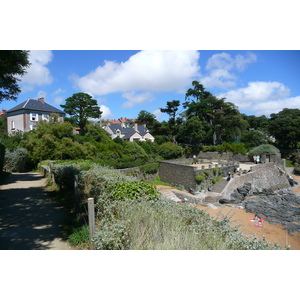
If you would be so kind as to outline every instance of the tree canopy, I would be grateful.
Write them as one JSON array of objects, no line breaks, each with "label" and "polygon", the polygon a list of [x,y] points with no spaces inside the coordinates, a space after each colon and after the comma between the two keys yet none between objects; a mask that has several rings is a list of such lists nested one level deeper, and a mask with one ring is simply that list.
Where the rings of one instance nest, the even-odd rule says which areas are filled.
[{"label": "tree canopy", "polygon": [[0,53],[0,104],[4,100],[17,100],[17,95],[21,92],[20,88],[17,83],[21,80],[17,77],[26,74],[26,70],[30,65],[28,58],[29,51],[17,50],[1,50]]},{"label": "tree canopy", "polygon": [[298,143],[300,140],[300,109],[290,109],[286,108],[278,113],[274,113],[270,115],[270,119],[269,130],[271,134],[275,137],[277,142],[280,147],[285,148],[296,148]]},{"label": "tree canopy", "polygon": [[100,118],[102,112],[97,104],[97,100],[94,99],[88,94],[80,92],[81,93],[76,93],[71,97],[67,98],[65,105],[61,105],[61,106],[67,114],[71,116],[71,121],[75,124],[79,126],[81,135],[85,134],[84,133],[84,129],[86,125],[89,118]]}]

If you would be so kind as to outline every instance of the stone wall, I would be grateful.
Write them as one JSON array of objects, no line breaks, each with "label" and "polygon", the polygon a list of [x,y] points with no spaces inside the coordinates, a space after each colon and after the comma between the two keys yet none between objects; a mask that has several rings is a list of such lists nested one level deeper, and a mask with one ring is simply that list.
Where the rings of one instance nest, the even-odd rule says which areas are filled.
[{"label": "stone wall", "polygon": [[[217,172],[213,173],[214,169],[222,169],[222,177],[227,176],[228,172],[233,173],[234,169],[238,167],[238,164],[213,164],[202,166],[204,168],[200,168],[191,164],[187,165],[179,164],[187,161],[183,160],[175,160],[173,161],[164,161],[160,163],[159,170],[159,174],[161,181],[169,183],[177,187],[181,187],[194,194],[198,192],[203,189],[207,191],[211,189],[213,179],[219,176]],[[205,179],[203,182],[199,183],[196,182],[196,176],[202,173],[206,173]],[[190,158],[189,163],[193,162]]]},{"label": "stone wall", "polygon": [[[224,189],[222,195],[221,203],[238,203],[246,197],[259,194],[272,194],[277,191],[290,188],[291,184],[290,183],[288,174],[286,173],[279,167],[275,163],[269,162],[271,163],[259,164],[252,167],[252,172],[239,176],[235,175],[230,181]],[[245,194],[245,189],[247,190]]]}]

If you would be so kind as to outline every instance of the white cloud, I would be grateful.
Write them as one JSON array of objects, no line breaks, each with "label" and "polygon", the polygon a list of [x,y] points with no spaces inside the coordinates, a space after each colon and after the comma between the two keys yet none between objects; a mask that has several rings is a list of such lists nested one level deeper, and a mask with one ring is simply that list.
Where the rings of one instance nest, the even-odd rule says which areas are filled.
[{"label": "white cloud", "polygon": [[247,53],[246,55],[242,55],[238,54],[233,57],[229,54],[224,52],[216,54],[209,58],[205,69],[209,71],[209,73],[207,76],[203,76],[199,81],[207,88],[215,88],[226,89],[234,87],[236,85],[237,77],[232,72],[235,70],[240,71],[244,71],[247,66],[252,63],[256,62],[256,55],[252,53]]},{"label": "white cloud", "polygon": [[160,120],[162,118],[163,114],[160,110],[161,109],[158,109],[154,111],[153,110],[152,114],[155,115],[157,120]]},{"label": "white cloud", "polygon": [[53,78],[50,71],[46,66],[52,59],[53,55],[51,51],[45,50],[30,50],[29,60],[32,65],[27,69],[27,73],[21,78],[22,92],[32,90],[35,86],[48,85],[53,82]]},{"label": "white cloud", "polygon": [[128,100],[121,106],[124,108],[130,108],[145,102],[150,102],[154,100],[154,98],[151,93],[143,93],[137,94],[134,92],[127,92],[122,95],[123,97],[124,98]]},{"label": "white cloud", "polygon": [[101,104],[100,109],[102,112],[101,118],[104,119],[108,119],[114,116],[110,110],[110,108],[104,105],[102,105]]},{"label": "white cloud", "polygon": [[55,95],[66,92],[67,91],[60,88],[58,89],[54,92],[51,94]]},{"label": "white cloud", "polygon": [[206,88],[214,88],[227,89],[236,85],[236,81],[237,77],[232,74],[225,69],[215,69],[211,71],[209,76],[202,77],[200,81],[204,86]]},{"label": "white cloud", "polygon": [[248,53],[244,56],[239,54],[234,57],[227,53],[223,52],[224,53],[215,54],[211,57],[208,60],[206,67],[207,70],[215,69],[215,68],[219,69],[223,69],[227,70],[236,69],[239,71],[243,71],[247,66],[247,65],[251,63],[256,62],[256,55],[250,52]]},{"label": "white cloud", "polygon": [[219,98],[227,98],[225,100],[233,103],[238,106],[239,110],[250,112],[256,115],[268,115],[272,113],[276,113],[283,109],[287,107],[292,108],[298,108],[300,104],[300,96],[292,98],[289,98],[290,93],[290,89],[283,84],[278,82],[263,82],[259,81],[257,82],[249,82],[247,87],[229,91],[218,95]]},{"label": "white cloud", "polygon": [[197,76],[200,68],[198,64],[199,52],[195,51],[150,51],[146,50],[139,52],[131,57],[125,62],[120,63],[112,61],[105,61],[104,65],[98,67],[93,71],[82,77],[72,77],[75,84],[82,90],[88,91],[96,95],[104,95],[116,92],[132,92],[136,91],[153,92],[161,92],[178,90],[185,86],[189,85],[193,77]]}]

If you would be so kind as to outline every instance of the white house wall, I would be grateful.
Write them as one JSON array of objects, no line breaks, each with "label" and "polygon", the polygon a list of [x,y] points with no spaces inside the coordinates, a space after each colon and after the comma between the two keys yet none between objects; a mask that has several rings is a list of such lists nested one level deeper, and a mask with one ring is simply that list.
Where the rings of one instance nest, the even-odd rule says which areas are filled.
[{"label": "white house wall", "polygon": [[[20,130],[18,131],[27,132],[31,130],[32,130],[32,126],[36,126],[37,122],[43,120],[43,115],[50,116],[50,112],[34,111],[20,110],[22,111],[18,111],[10,113],[7,117],[7,130],[8,134],[12,134],[12,121],[14,121],[15,127],[15,131]],[[31,114],[36,114],[37,118],[37,120],[32,122],[31,118]],[[59,115],[59,121],[60,119],[63,123],[65,118],[61,115]]]},{"label": "white house wall", "polygon": [[147,133],[144,137],[145,140],[151,140],[149,141],[154,142],[154,138],[151,134]]},{"label": "white house wall", "polygon": [[139,141],[143,138],[142,137],[140,134],[136,133],[134,134],[130,137],[130,141]]}]

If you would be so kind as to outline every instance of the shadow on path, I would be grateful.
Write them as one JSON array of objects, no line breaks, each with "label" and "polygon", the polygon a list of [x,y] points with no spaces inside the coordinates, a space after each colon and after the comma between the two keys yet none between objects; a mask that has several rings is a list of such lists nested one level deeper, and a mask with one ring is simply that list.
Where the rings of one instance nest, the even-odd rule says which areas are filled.
[{"label": "shadow on path", "polygon": [[46,179],[41,175],[37,173],[24,173],[20,174],[11,174],[3,185],[0,186],[0,249],[5,250],[33,250],[38,249],[42,250],[51,249],[61,250],[68,249],[68,244],[63,238],[61,234],[62,225],[67,217],[67,213],[57,204],[53,202],[45,190]]}]

